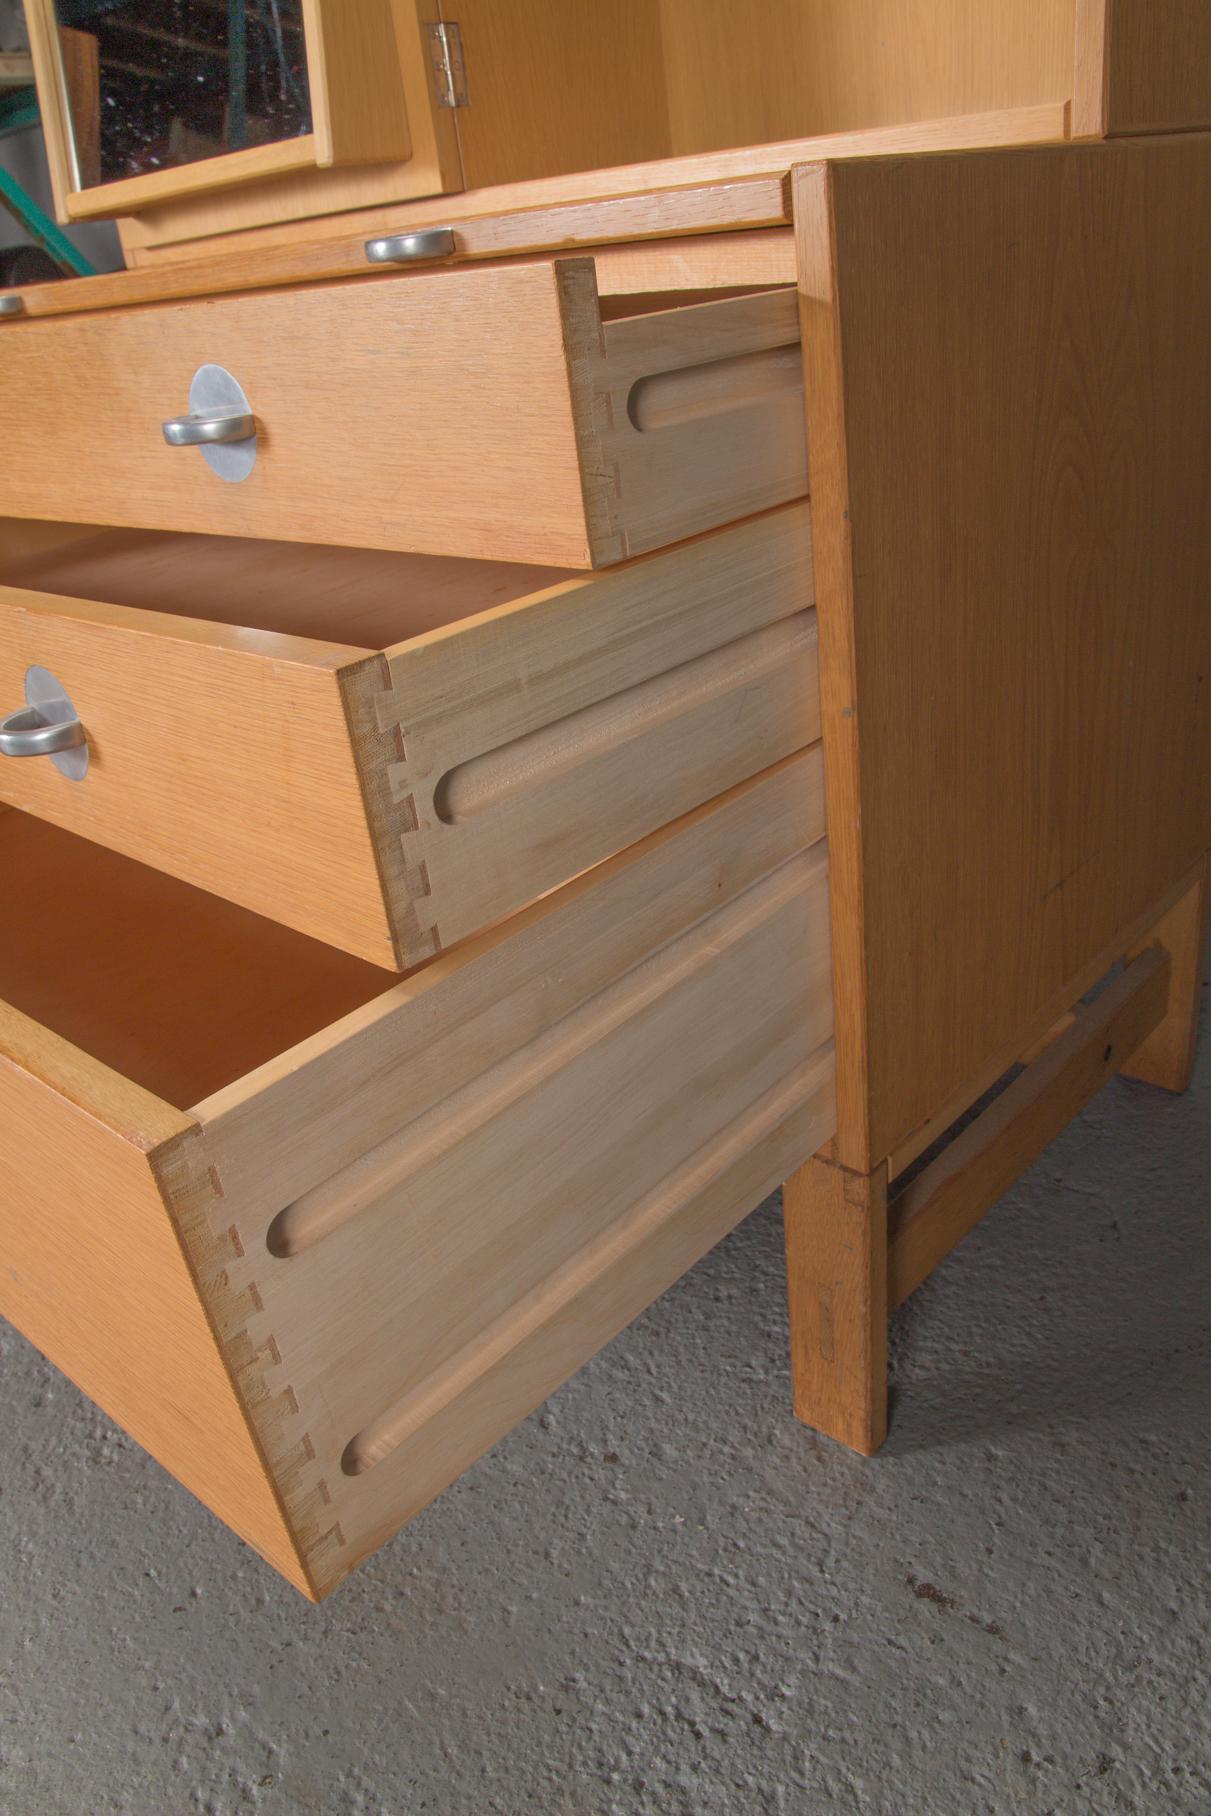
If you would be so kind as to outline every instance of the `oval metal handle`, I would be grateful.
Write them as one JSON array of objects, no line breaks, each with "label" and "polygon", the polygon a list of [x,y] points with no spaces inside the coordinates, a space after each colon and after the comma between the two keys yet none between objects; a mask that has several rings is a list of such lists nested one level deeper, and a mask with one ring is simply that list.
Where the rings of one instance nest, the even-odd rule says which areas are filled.
[{"label": "oval metal handle", "polygon": [[162,426],[165,441],[172,446],[199,446],[246,441],[256,437],[255,417],[250,413],[238,412],[206,415],[195,413],[165,421]]},{"label": "oval metal handle", "polygon": [[370,239],[365,242],[365,254],[369,262],[379,264],[392,264],[416,262],[451,256],[457,250],[454,232],[447,228],[430,228]]},{"label": "oval metal handle", "polygon": [[0,754],[12,757],[48,756],[84,745],[86,741],[85,729],[79,720],[47,721],[37,707],[24,707],[0,719]]},{"label": "oval metal handle", "polygon": [[0,318],[17,316],[25,312],[25,301],[23,296],[16,292],[0,293]]}]

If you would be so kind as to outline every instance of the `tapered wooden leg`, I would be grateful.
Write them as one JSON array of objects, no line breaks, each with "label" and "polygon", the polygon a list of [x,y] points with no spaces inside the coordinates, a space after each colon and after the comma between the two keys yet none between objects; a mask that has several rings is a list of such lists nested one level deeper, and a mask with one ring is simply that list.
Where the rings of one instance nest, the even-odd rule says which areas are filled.
[{"label": "tapered wooden leg", "polygon": [[799,1419],[864,1455],[877,1450],[887,1434],[887,1166],[872,1175],[859,1175],[814,1157],[784,1184],[784,1204],[794,1408]]},{"label": "tapered wooden leg", "polygon": [[1137,950],[1158,943],[1169,952],[1172,963],[1169,1006],[1164,1020],[1121,1068],[1122,1074],[1176,1092],[1184,1091],[1190,1083],[1193,1068],[1204,974],[1210,859],[1205,861],[1200,878],[1160,921]]}]

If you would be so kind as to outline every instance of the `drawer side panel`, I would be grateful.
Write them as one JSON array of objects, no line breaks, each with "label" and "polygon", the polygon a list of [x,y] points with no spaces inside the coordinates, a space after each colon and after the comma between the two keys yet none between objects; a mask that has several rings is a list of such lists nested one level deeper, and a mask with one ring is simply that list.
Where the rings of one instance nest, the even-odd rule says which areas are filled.
[{"label": "drawer side panel", "polygon": [[233,1244],[223,1270],[230,1344],[258,1361],[289,1506],[297,1502],[311,1571],[326,1589],[589,1356],[833,1132],[827,868],[818,749],[788,762],[611,863],[493,935],[460,949],[335,1029],[199,1109]]},{"label": "drawer side panel", "polygon": [[399,739],[386,779],[381,838],[384,872],[395,864],[397,934],[406,957],[421,958],[464,937],[820,737],[809,517],[805,506],[793,506],[620,570],[569,584],[390,651],[391,691],[380,700],[376,719]]}]

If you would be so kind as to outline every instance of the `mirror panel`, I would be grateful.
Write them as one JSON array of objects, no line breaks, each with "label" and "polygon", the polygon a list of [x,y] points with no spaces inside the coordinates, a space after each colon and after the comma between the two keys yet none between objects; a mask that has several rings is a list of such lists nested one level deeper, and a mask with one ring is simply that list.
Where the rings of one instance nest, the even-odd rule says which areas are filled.
[{"label": "mirror panel", "polygon": [[231,152],[297,138],[313,130],[301,0],[53,0],[79,189],[196,163]]}]

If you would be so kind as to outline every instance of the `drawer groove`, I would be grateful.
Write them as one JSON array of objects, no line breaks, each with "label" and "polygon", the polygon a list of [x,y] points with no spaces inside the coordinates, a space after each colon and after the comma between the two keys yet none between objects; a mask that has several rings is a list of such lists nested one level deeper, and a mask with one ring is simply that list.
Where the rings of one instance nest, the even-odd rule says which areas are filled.
[{"label": "drawer groove", "polygon": [[447,825],[457,824],[536,783],[568,774],[571,770],[728,693],[735,693],[816,646],[815,610],[809,610],[725,645],[459,765],[442,775],[433,793],[436,816]]},{"label": "drawer groove", "polygon": [[340,1469],[345,1476],[363,1476],[401,1446],[544,1325],[551,1323],[601,1276],[647,1242],[716,1177],[754,1146],[771,1135],[796,1111],[832,1088],[833,1046],[829,1041],[810,1060],[766,1092],[716,1136],[639,1200],[630,1211],[534,1289],[441,1368],[368,1423],[351,1438],[341,1454]]},{"label": "drawer groove", "polygon": [[756,929],[807,888],[828,863],[824,843],[799,855],[658,951],[514,1053],[405,1126],[386,1141],[282,1210],[271,1223],[265,1240],[271,1256],[290,1259],[378,1203],[443,1154],[453,1149],[661,996],[666,995]]},{"label": "drawer groove", "polygon": [[803,382],[800,349],[796,338],[785,346],[754,351],[658,373],[636,380],[627,395],[626,412],[631,425],[641,433],[654,432],[750,405],[779,391],[801,392]]}]

